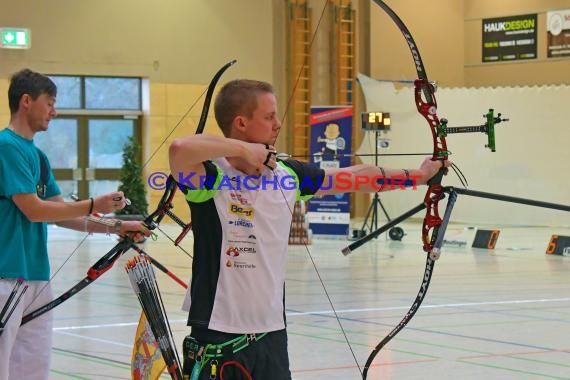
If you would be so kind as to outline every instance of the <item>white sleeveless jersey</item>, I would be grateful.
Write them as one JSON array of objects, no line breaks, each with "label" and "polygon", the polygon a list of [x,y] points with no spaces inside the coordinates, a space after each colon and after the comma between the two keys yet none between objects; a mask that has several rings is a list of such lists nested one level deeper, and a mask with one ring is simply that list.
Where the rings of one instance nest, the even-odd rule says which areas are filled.
[{"label": "white sleeveless jersey", "polygon": [[[191,208],[194,237],[194,254],[190,295],[190,308],[188,324],[229,333],[255,333],[285,329],[284,296],[286,258],[293,206],[297,200],[314,194],[322,182],[324,172],[319,169],[297,161],[280,162],[274,171],[265,168],[261,178],[249,177],[232,167],[225,158],[215,159],[215,166],[211,161],[205,162],[206,172],[210,179],[210,189],[186,190],[186,198]],[[299,184],[310,185],[299,190]]]}]

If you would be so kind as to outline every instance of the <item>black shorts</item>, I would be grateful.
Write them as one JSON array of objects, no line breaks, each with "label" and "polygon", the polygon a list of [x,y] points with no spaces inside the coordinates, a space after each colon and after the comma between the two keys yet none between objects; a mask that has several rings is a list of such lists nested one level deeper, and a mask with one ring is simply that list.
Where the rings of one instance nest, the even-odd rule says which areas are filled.
[{"label": "black shorts", "polygon": [[[255,380],[291,380],[291,375],[289,365],[287,337],[286,329],[266,333],[264,337],[251,343],[243,349],[235,353],[226,352],[223,358],[217,360],[217,366],[218,371],[216,379],[220,377],[220,372],[224,363],[232,361],[239,363],[251,376]],[[193,327],[190,335],[196,339],[201,345],[212,344],[221,344],[240,336],[239,334],[231,334],[205,329]],[[223,374],[224,380],[246,380],[247,378],[240,366],[235,364],[228,364],[223,369]],[[201,380],[210,380],[211,363],[206,363],[202,370],[198,379]]]}]

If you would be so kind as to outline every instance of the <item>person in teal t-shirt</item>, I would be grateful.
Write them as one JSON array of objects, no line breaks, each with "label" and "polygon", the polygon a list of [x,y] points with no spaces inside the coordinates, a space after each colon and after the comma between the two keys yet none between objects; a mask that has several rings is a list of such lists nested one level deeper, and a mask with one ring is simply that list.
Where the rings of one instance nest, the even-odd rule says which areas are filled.
[{"label": "person in teal t-shirt", "polygon": [[[37,132],[47,131],[50,120],[56,117],[55,103],[57,92],[56,86],[48,77],[25,68],[12,76],[8,92],[9,107],[11,116],[9,126],[0,132],[0,214],[3,218],[0,228],[0,309],[4,306],[17,280],[24,279],[29,287],[1,332],[0,339],[0,380],[17,380],[26,379],[41,380],[48,379],[49,375],[52,329],[52,313],[48,312],[21,326],[20,322],[23,315],[52,300],[52,293],[49,281],[50,271],[47,247],[47,222],[54,222],[60,226],[86,232],[108,232],[108,227],[84,220],[84,216],[97,212],[105,214],[123,208],[127,202],[122,192],[114,192],[79,202],[64,202],[52,173],[47,156],[34,145],[33,138]],[[118,235],[133,234],[136,240],[150,232],[138,221],[116,222],[115,231]]]}]

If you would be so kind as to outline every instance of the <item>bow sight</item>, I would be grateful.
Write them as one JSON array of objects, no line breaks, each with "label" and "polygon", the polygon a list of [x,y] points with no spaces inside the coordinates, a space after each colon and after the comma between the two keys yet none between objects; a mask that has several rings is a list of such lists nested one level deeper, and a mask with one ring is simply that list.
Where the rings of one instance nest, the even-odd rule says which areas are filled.
[{"label": "bow sight", "polygon": [[458,133],[466,133],[481,132],[487,134],[488,138],[488,143],[484,146],[494,152],[496,151],[495,140],[495,124],[498,124],[504,121],[510,121],[506,118],[501,118],[501,113],[498,113],[496,117],[494,114],[494,109],[490,109],[483,117],[486,118],[486,122],[482,125],[476,126],[447,127],[448,120],[444,118],[440,119],[440,123],[437,127],[437,132],[439,137],[445,137],[449,134]]}]

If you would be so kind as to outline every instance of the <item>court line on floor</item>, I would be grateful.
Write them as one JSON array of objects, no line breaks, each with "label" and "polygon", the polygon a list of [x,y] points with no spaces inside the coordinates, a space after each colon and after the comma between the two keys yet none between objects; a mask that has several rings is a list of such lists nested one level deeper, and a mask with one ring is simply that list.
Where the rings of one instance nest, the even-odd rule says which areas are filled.
[{"label": "court line on floor", "polygon": [[[499,305],[524,304],[535,303],[558,302],[569,302],[570,298],[554,298],[550,299],[542,299],[520,300],[492,301],[465,303],[456,303],[428,305],[422,305],[421,309],[436,309],[441,308],[464,307]],[[363,312],[367,312],[371,311],[375,312],[382,311],[408,310],[410,306],[406,306],[387,307],[375,308],[342,309],[337,309],[337,314],[342,314]],[[316,314],[320,315],[327,314],[334,314],[332,310],[328,310],[301,312],[288,312],[286,316],[300,316]]]},{"label": "court line on floor", "polygon": [[[570,298],[553,298],[551,299],[510,300],[500,301],[493,301],[466,303],[456,303],[428,305],[423,305],[421,309],[433,309],[457,307],[471,307],[495,305],[506,305],[521,304],[538,303],[561,302],[570,302]],[[116,327],[125,327],[138,325],[138,321],[135,322],[100,324],[77,326],[54,327],[53,331],[59,331],[89,329]],[[408,310],[410,306],[395,306],[393,307],[365,308],[349,309],[336,309],[336,314],[347,314],[365,312],[376,312],[400,310]],[[334,314],[332,310],[325,310],[301,312],[294,311],[286,312],[287,317]],[[171,320],[170,323],[187,323],[185,318],[180,320]]]}]

